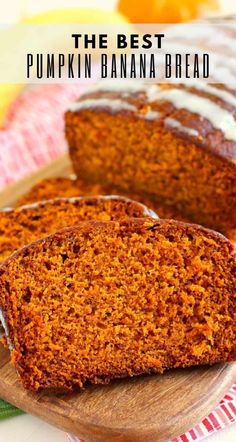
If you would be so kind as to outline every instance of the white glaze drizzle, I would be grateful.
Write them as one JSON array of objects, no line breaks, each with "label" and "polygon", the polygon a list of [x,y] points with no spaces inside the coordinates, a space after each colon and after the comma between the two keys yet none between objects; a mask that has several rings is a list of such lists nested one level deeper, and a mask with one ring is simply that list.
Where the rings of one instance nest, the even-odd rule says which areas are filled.
[{"label": "white glaze drizzle", "polygon": [[[127,80],[105,80],[99,82],[95,85],[89,88],[86,95],[95,92],[116,92],[120,93],[124,97],[129,94],[146,92],[144,91],[151,86],[140,80],[135,81]],[[200,81],[199,80],[193,81],[188,80],[185,85],[191,87],[204,91],[204,90],[212,95],[214,95],[235,106],[236,106],[236,98],[229,91],[221,90],[218,88],[214,87],[206,82]],[[236,82],[235,78],[225,66],[223,72],[215,77],[222,82],[222,73],[224,78],[229,79],[231,83],[233,80],[235,84],[230,84],[229,87],[233,90],[236,89]],[[199,48],[195,47],[190,48],[174,42],[172,47],[171,45],[172,53],[173,49],[173,46],[175,46],[175,50],[182,48],[187,52],[191,50],[199,51]],[[232,68],[235,67],[236,69],[236,61],[231,59],[226,58]],[[218,67],[220,68],[215,69],[216,74],[222,68]],[[222,63],[222,57],[221,60]]]},{"label": "white glaze drizzle", "polygon": [[144,119],[151,121],[156,120],[160,117],[160,113],[156,111],[148,110],[150,111],[148,111],[144,114],[143,115]]},{"label": "white glaze drizzle", "polygon": [[79,101],[73,103],[69,106],[68,110],[73,112],[78,111],[83,109],[96,108],[96,107],[103,108],[109,107],[112,111],[126,110],[134,112],[136,112],[137,108],[133,105],[125,101],[120,99],[99,98],[96,98],[92,99],[83,99]]},{"label": "white glaze drizzle", "polygon": [[199,132],[196,130],[183,125],[182,124],[181,122],[177,120],[170,117],[166,117],[168,118],[165,118],[164,123],[168,126],[175,129],[175,128],[179,130],[179,131],[187,134],[188,135],[196,137],[199,136]]},{"label": "white glaze drizzle", "polygon": [[[207,25],[206,24],[205,28],[201,22],[200,26],[195,26],[191,24],[186,24],[185,29],[185,35],[182,31],[180,35],[180,33],[178,25],[167,29],[167,34],[169,38],[178,38],[190,41],[196,39],[196,38],[201,41],[205,40],[207,44],[211,44],[215,45],[215,42],[218,41],[220,46],[224,46],[230,49],[235,49],[235,37],[229,35],[225,32],[221,32],[220,28],[216,25],[215,27]],[[236,30],[236,26],[234,26],[234,30]]]},{"label": "white glaze drizzle", "polygon": [[184,85],[187,87],[193,87],[198,90],[204,92],[205,92],[220,98],[227,103],[228,103],[236,107],[236,97],[228,91],[213,86],[204,82],[196,80],[195,82],[189,82]]},{"label": "white glaze drizzle", "polygon": [[[145,92],[149,103],[160,100],[169,101],[178,109],[183,108],[189,111],[207,119],[211,123],[214,128],[222,131],[226,139],[236,141],[236,122],[231,112],[228,111],[209,99],[190,92],[186,90],[174,87],[166,89],[154,84],[146,84],[142,82],[138,82],[136,86],[132,87],[130,81],[118,81],[116,82],[111,81],[107,82],[102,82],[96,86],[96,91],[118,91],[123,94],[135,90],[141,92]],[[75,111],[92,107],[108,107],[112,110],[117,111],[124,109],[135,112],[137,110],[134,105],[120,99],[98,98],[86,99],[76,102],[71,105],[70,110]],[[219,97],[226,102],[236,106],[236,98],[227,91],[216,88],[203,82],[189,82],[189,86],[193,86],[198,89]],[[155,119],[159,116],[153,113],[152,108],[144,118],[151,119]],[[90,89],[88,93],[92,90]]]},{"label": "white glaze drizzle", "polygon": [[222,77],[224,80],[225,84],[227,84],[227,87],[233,91],[236,91],[236,78],[227,67],[223,66],[217,66],[214,71],[214,75],[212,75],[212,78],[220,83],[222,83]]},{"label": "white glaze drizzle", "polygon": [[[210,50],[210,49],[207,45],[206,49],[199,46],[189,45],[184,44],[183,41],[173,42],[165,44],[164,48],[159,50],[159,53],[165,54],[166,53],[170,53],[174,55],[177,53],[181,53],[184,54],[188,53],[192,54],[199,53],[200,50],[203,54],[205,50]],[[228,56],[223,53],[217,52],[219,53],[213,52],[212,51],[211,64],[211,65],[215,66],[216,65],[222,65],[227,66],[232,69],[236,67],[236,60],[232,57]]]},{"label": "white glaze drizzle", "polygon": [[178,109],[185,109],[207,119],[211,123],[214,128],[222,131],[226,139],[236,141],[236,122],[232,114],[207,98],[196,95],[185,90],[177,88],[163,89],[156,85],[152,85],[147,91],[147,97],[149,102],[153,102],[159,100],[169,101]]}]

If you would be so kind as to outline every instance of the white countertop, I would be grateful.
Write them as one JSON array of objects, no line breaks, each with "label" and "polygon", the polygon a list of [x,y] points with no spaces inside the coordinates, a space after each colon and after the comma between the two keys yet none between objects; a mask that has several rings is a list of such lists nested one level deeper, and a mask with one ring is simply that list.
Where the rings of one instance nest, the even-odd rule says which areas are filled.
[{"label": "white countertop", "polygon": [[[0,422],[0,441],[4,442],[68,442],[68,440],[65,433],[53,427],[30,415],[23,415],[7,419]],[[235,442],[236,438],[236,425],[232,425],[226,429],[219,432],[218,433],[207,438],[208,442]]]}]

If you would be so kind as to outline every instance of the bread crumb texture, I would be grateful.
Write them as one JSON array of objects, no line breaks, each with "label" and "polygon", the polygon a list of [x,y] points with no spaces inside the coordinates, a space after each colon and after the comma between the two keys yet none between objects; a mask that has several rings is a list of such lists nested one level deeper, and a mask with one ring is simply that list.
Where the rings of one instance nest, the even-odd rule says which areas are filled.
[{"label": "bread crumb texture", "polygon": [[108,196],[109,197],[86,197],[70,199],[57,199],[34,204],[28,206],[0,212],[0,263],[16,250],[38,239],[65,227],[77,225],[79,222],[89,220],[102,220],[107,221],[131,217],[137,218],[151,215],[155,217],[155,214],[150,212],[145,206],[129,199],[125,198]]},{"label": "bread crumb texture", "polygon": [[119,221],[84,222],[76,227],[66,229],[38,241],[15,253],[0,268],[1,308],[8,327],[7,333],[12,347],[12,360],[26,389],[83,387],[85,383],[105,383],[114,378],[137,375],[143,373],[163,373],[166,369],[235,360],[236,356],[236,306],[235,259],[230,242],[220,235],[197,226],[173,221],[159,220],[132,219]]},{"label": "bread crumb texture", "polygon": [[[156,206],[164,207],[174,213],[180,213],[183,218],[191,222],[200,224],[220,232],[232,240],[236,240],[236,168],[234,162],[226,158],[227,149],[220,137],[220,130],[196,141],[166,129],[162,117],[155,121],[149,121],[139,117],[133,113],[128,114],[123,113],[115,114],[103,109],[82,109],[80,112],[66,112],[66,134],[70,149],[70,154],[75,172],[84,183],[98,183],[106,187],[111,186],[118,188],[125,194],[135,194],[155,202]],[[181,122],[184,115],[186,127],[194,121],[195,116],[185,116],[184,110],[179,110],[178,114]],[[144,105],[142,100],[138,100],[139,112],[147,113],[149,105]],[[155,103],[155,108],[162,116],[165,109],[163,102]],[[208,146],[213,144],[217,147],[221,146],[222,155],[212,152]],[[198,130],[201,124],[205,127],[205,121],[197,125]]]},{"label": "bread crumb texture", "polygon": [[190,218],[184,215],[175,207],[166,206],[165,204],[158,202],[145,195],[138,194],[131,191],[129,192],[125,191],[119,187],[112,185],[103,186],[98,184],[90,185],[86,184],[78,178],[72,179],[68,177],[55,177],[42,180],[36,184],[25,194],[17,200],[17,206],[33,203],[39,201],[51,199],[59,197],[69,197],[107,195],[118,195],[122,197],[126,197],[139,202],[145,205],[149,208],[157,213],[160,218],[175,219],[182,221],[191,222]]}]

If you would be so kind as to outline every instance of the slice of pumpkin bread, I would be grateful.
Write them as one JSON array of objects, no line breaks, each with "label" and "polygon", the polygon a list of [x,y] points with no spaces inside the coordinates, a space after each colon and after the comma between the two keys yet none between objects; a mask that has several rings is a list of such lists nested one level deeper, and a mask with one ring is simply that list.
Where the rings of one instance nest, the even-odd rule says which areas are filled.
[{"label": "slice of pumpkin bread", "polygon": [[19,198],[17,202],[17,206],[33,203],[39,201],[57,198],[62,197],[67,198],[81,196],[94,196],[110,194],[118,194],[112,191],[107,192],[102,186],[98,185],[86,185],[77,179],[75,175],[68,177],[63,177],[63,176],[47,178],[41,180],[37,183],[23,195]]},{"label": "slice of pumpkin bread", "polygon": [[152,200],[147,196],[142,196],[137,194],[127,193],[120,189],[113,186],[109,186],[105,187],[100,185],[87,185],[74,176],[72,177],[54,177],[41,180],[36,184],[27,192],[18,199],[17,206],[19,206],[45,200],[61,197],[67,198],[81,196],[92,196],[112,194],[118,195],[124,197],[140,202],[156,212],[157,212],[160,218],[176,219],[181,221],[190,222],[192,221],[184,216],[175,208],[163,205]]},{"label": "slice of pumpkin bread", "polygon": [[201,227],[171,220],[129,219],[118,221],[85,222],[75,227],[65,229],[25,247],[7,259],[0,269],[0,305],[13,362],[24,386],[28,389],[36,390],[50,387],[70,389],[74,387],[82,387],[88,381],[94,383],[105,383],[114,378],[137,375],[143,373],[162,373],[169,368],[231,361],[236,359],[236,261],[231,243],[219,234]]},{"label": "slice of pumpkin bread", "polygon": [[140,203],[124,198],[117,196],[98,196],[96,197],[82,197],[66,199],[56,199],[16,208],[17,209],[6,209],[0,212],[0,263],[7,257],[16,250],[42,237],[68,226],[73,226],[82,221],[91,220],[114,220],[127,217],[137,217],[150,216],[158,218],[156,214]]}]

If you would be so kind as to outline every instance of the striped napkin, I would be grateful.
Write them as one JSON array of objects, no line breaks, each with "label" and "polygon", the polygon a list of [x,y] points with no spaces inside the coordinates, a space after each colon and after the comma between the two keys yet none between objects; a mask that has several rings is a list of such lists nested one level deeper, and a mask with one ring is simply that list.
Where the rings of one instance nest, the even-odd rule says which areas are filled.
[{"label": "striped napkin", "polygon": [[[169,442],[198,442],[215,433],[220,430],[225,428],[230,425],[236,423],[236,382],[228,393],[218,405],[203,421],[198,424],[193,428]],[[72,435],[67,435],[69,442],[86,442],[76,437]]]},{"label": "striped napkin", "polygon": [[72,84],[73,85],[54,84],[52,85],[36,86],[25,91],[15,102],[11,107],[3,128],[0,128],[0,191],[4,189],[7,185],[14,183],[49,163],[67,152],[67,144],[64,135],[64,119],[63,115],[68,103],[75,100],[77,96],[85,90],[87,86]]},{"label": "striped napkin", "polygon": [[[25,91],[16,101],[10,110],[4,126],[0,132],[0,190],[28,174],[49,163],[54,159],[67,152],[67,146],[64,134],[64,124],[63,115],[68,103],[72,101],[87,89],[85,84],[60,84],[58,85],[46,85],[35,87]],[[172,442],[198,442],[211,434],[220,430],[232,424],[236,423],[236,381],[231,389],[214,410],[201,422],[184,434],[174,439]],[[0,416],[7,416],[10,411],[9,405],[3,405],[3,411]],[[70,442],[81,442],[78,438],[68,435]],[[13,412],[18,414],[20,412],[15,410]]]},{"label": "striped napkin", "polygon": [[24,411],[20,410],[12,405],[2,400],[0,400],[0,420],[3,419],[10,417],[16,416],[22,414],[23,412]]}]

